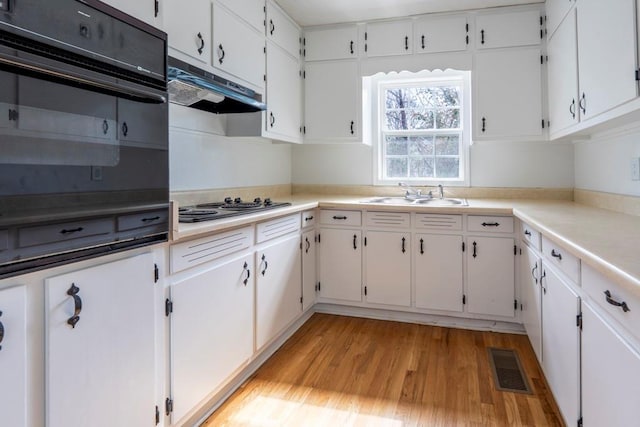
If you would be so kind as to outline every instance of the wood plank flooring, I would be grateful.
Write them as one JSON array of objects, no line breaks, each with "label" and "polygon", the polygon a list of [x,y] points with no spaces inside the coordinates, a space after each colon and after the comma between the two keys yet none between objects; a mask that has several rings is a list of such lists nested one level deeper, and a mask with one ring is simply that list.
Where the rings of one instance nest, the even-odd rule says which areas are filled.
[{"label": "wood plank flooring", "polygon": [[[315,314],[239,389],[204,423],[204,427],[232,426],[236,427],[383,426],[387,427],[452,426],[563,426],[562,422],[526,336],[462,330],[412,324],[319,314]],[[512,348],[517,350],[534,395],[497,391],[494,385],[486,347]]]}]

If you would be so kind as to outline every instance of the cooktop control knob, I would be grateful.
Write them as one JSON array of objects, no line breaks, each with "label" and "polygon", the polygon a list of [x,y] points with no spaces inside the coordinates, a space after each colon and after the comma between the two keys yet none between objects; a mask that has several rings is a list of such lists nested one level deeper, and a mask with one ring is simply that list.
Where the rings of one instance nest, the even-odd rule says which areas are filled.
[{"label": "cooktop control knob", "polygon": [[270,198],[266,198],[264,201],[264,205],[266,206],[270,206],[272,203],[272,202]]},{"label": "cooktop control knob", "polygon": [[256,197],[254,200],[254,203],[259,205],[260,203],[261,205],[262,201],[260,197]]},{"label": "cooktop control knob", "polygon": [[225,197],[224,199],[224,203],[226,204],[230,204],[234,201],[230,198],[232,197]]},{"label": "cooktop control knob", "polygon": [[242,203],[242,201],[240,197],[238,197],[234,199],[234,203],[238,204],[241,203]]}]

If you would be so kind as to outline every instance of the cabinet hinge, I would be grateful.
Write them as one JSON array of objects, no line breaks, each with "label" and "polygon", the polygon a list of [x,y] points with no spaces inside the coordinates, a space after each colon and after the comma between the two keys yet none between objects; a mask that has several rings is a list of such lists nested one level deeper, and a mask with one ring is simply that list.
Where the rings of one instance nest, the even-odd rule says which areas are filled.
[{"label": "cabinet hinge", "polygon": [[300,300],[300,304],[303,304],[303,298],[301,295]]},{"label": "cabinet hinge", "polygon": [[156,404],[155,409],[155,425],[158,425],[160,422],[160,413],[159,408]]},{"label": "cabinet hinge", "polygon": [[540,32],[540,38],[543,39],[544,37],[544,31],[541,27]]},{"label": "cabinet hinge", "polygon": [[462,252],[465,252],[466,248],[465,242],[462,242]]},{"label": "cabinet hinge", "polygon": [[167,398],[165,401],[165,413],[168,417],[173,411],[173,401],[171,398]]},{"label": "cabinet hinge", "polygon": [[300,246],[299,244],[300,250],[302,250],[302,245],[303,247],[302,242],[300,242]]},{"label": "cabinet hinge", "polygon": [[639,69],[635,71],[635,79],[636,81],[640,81],[640,69]]},{"label": "cabinet hinge", "polygon": [[546,128],[545,127],[545,121],[546,120],[542,119],[541,122],[542,129]]},{"label": "cabinet hinge", "polygon": [[264,74],[263,77],[264,82],[268,81],[267,80],[266,74]]},{"label": "cabinet hinge", "polygon": [[518,299],[514,300],[514,310],[517,310],[518,308],[518,302],[517,300]]},{"label": "cabinet hinge", "polygon": [[544,22],[544,17],[542,16],[540,16],[540,26],[543,26]]},{"label": "cabinet hinge", "polygon": [[577,422],[577,426],[579,427],[583,427],[583,419],[584,418],[580,417]]},{"label": "cabinet hinge", "polygon": [[367,288],[365,285],[364,290],[364,295],[367,296]]},{"label": "cabinet hinge", "polygon": [[364,242],[364,246],[367,246],[367,238],[365,235]]},{"label": "cabinet hinge", "polygon": [[465,37],[466,43],[468,46],[469,42],[469,35],[467,35]]},{"label": "cabinet hinge", "polygon": [[469,25],[467,22],[465,25],[465,29],[468,34],[469,31]]},{"label": "cabinet hinge", "polygon": [[[306,134],[306,126],[303,126],[303,130],[302,131],[305,136]],[[318,243],[319,241],[319,236],[318,238]]]},{"label": "cabinet hinge", "polygon": [[317,292],[320,292],[321,290],[321,282],[318,282],[317,287]]},{"label": "cabinet hinge", "polygon": [[514,245],[514,256],[518,255],[517,254],[517,247],[518,246]]},{"label": "cabinet hinge", "polygon": [[522,250],[520,247],[519,252],[519,254],[522,255]]},{"label": "cabinet hinge", "polygon": [[304,70],[302,74],[303,79],[306,79],[306,70]]},{"label": "cabinet hinge", "polygon": [[466,303],[466,295],[463,294],[462,299],[462,304],[465,305]]},{"label": "cabinet hinge", "polygon": [[523,311],[523,305],[524,304],[520,303],[520,311]]},{"label": "cabinet hinge", "polygon": [[173,311],[173,302],[169,299],[167,298],[165,301],[165,316],[167,317],[171,316],[170,315]]},{"label": "cabinet hinge", "polygon": [[582,313],[581,313],[576,316],[576,326],[580,328],[582,331],[583,321],[582,323],[583,316],[582,318]]},{"label": "cabinet hinge", "polygon": [[157,283],[159,280],[159,268],[157,264],[154,264],[154,283]]},{"label": "cabinet hinge", "polygon": [[159,0],[155,0],[154,3],[154,17],[156,17],[157,18],[159,14]]},{"label": "cabinet hinge", "polygon": [[[317,243],[320,243],[321,241],[321,235],[322,234],[318,233],[317,238]],[[303,132],[306,133],[306,129],[307,128],[303,127]]]},{"label": "cabinet hinge", "polygon": [[544,57],[542,54],[540,57],[540,62],[542,66],[544,63]]}]

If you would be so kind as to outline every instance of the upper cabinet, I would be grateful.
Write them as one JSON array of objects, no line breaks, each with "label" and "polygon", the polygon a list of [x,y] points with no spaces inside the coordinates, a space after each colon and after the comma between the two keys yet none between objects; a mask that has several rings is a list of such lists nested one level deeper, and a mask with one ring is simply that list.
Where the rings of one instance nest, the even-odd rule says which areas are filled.
[{"label": "upper cabinet", "polygon": [[413,50],[413,44],[412,37],[413,33],[411,20],[400,20],[398,21],[389,21],[369,23],[366,25],[364,49],[366,56],[370,57],[411,54]]},{"label": "upper cabinet", "polygon": [[165,18],[164,29],[167,33],[169,38],[170,54],[172,49],[177,51],[187,56],[207,65],[211,64],[211,54],[212,50],[211,45],[212,36],[211,7],[211,0],[191,0],[188,8],[184,4],[181,0],[165,0],[163,13]]},{"label": "upper cabinet", "polygon": [[518,46],[539,45],[543,36],[541,11],[538,9],[522,10],[506,12],[496,12],[479,14],[476,18],[476,47],[479,49],[486,49]]},{"label": "upper cabinet", "polygon": [[159,20],[161,13],[162,2],[158,0],[136,1],[126,0],[104,0],[104,2],[142,21],[154,26],[160,26]]},{"label": "upper cabinet", "polygon": [[257,30],[264,34],[265,24],[265,4],[264,0],[217,0],[218,3],[224,6],[250,25]]},{"label": "upper cabinet", "polygon": [[470,42],[468,15],[450,15],[448,16],[428,17],[419,19],[414,22],[414,29],[413,44],[415,53],[435,53],[453,51],[462,51],[466,50]]},{"label": "upper cabinet", "polygon": [[300,54],[300,31],[297,25],[272,1],[268,1],[266,8],[267,18],[266,27],[267,39],[272,41],[286,51],[295,58],[299,58]]},{"label": "upper cabinet", "polygon": [[358,29],[356,25],[351,25],[342,27],[322,27],[306,30],[303,40],[303,55],[306,61],[312,61],[342,59],[357,58],[358,54]]},{"label": "upper cabinet", "polygon": [[551,38],[562,21],[574,5],[577,0],[547,0],[545,5],[546,13],[546,24],[547,36]]}]

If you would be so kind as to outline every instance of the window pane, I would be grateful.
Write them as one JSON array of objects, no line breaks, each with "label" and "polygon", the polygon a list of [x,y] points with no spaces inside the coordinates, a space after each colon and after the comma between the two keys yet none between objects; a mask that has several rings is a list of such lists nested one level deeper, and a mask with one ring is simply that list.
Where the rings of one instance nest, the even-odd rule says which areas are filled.
[{"label": "window pane", "polygon": [[410,177],[416,177],[414,178],[425,177],[434,177],[433,158],[410,158]]},{"label": "window pane", "polygon": [[407,177],[408,175],[407,170],[408,166],[408,162],[406,157],[404,158],[386,158],[386,167],[387,177],[391,178],[398,177]]},{"label": "window pane", "polygon": [[409,155],[418,156],[432,156],[434,153],[434,148],[433,137],[427,136],[425,137],[412,137],[409,143],[409,149],[408,151]]},{"label": "window pane", "polygon": [[460,113],[458,109],[444,109],[438,111],[436,125],[438,129],[455,129],[460,127]]},{"label": "window pane", "polygon": [[397,89],[387,89],[385,92],[385,107],[394,109],[399,108],[407,108],[409,105],[410,96],[408,91],[402,87]]},{"label": "window pane", "polygon": [[403,110],[399,111],[386,111],[386,130],[407,130],[408,128],[407,119],[407,115],[406,111]]},{"label": "window pane", "polygon": [[385,136],[386,144],[386,155],[408,155],[408,137],[389,136]]},{"label": "window pane", "polygon": [[423,110],[421,111],[413,111],[411,115],[410,126],[411,129],[416,129],[420,130],[427,129],[434,129],[434,111]]},{"label": "window pane", "polygon": [[437,176],[439,178],[455,178],[459,177],[459,158],[436,158]]},{"label": "window pane", "polygon": [[436,155],[459,155],[459,135],[450,135],[444,136],[436,136]]}]

